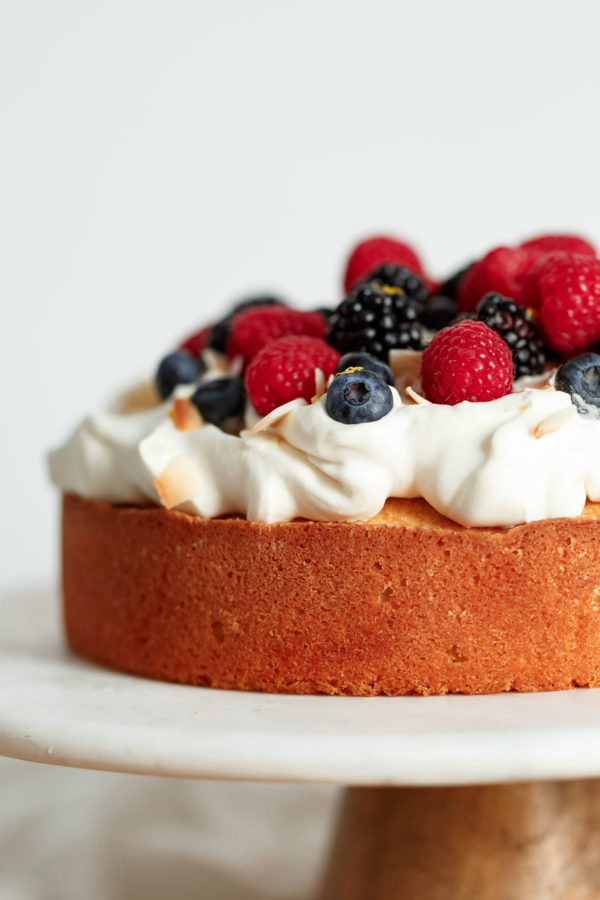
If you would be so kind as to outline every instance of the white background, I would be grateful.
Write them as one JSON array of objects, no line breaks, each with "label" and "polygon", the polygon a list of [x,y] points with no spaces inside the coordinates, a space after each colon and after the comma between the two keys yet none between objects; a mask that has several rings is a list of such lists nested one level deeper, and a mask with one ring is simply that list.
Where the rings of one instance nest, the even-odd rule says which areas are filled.
[{"label": "white background", "polygon": [[[224,303],[262,288],[277,289],[304,305],[319,305],[340,297],[340,270],[349,244],[366,233],[385,230],[414,240],[435,275],[442,275],[492,246],[548,230],[572,229],[600,241],[599,5],[595,2],[442,2],[348,2],[255,0],[251,2],[118,0],[95,2],[0,0],[0,345],[2,402],[0,587],[47,582],[57,576],[57,503],[45,476],[43,456],[83,414],[132,377],[149,372],[175,339],[216,314]],[[37,793],[55,803],[59,775],[38,778]],[[32,894],[21,885],[19,898],[60,896],[60,892]],[[36,808],[24,805],[23,830]]]}]

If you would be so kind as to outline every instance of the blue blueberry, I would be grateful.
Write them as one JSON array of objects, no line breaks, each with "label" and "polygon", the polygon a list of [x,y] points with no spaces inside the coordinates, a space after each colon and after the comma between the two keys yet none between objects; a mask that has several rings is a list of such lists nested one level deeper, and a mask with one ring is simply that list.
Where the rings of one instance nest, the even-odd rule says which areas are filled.
[{"label": "blue blueberry", "polygon": [[571,398],[579,413],[600,418],[600,355],[595,353],[585,353],[566,362],[558,369],[555,380],[556,389],[570,394]]},{"label": "blue blueberry", "polygon": [[161,397],[165,399],[169,397],[177,385],[192,383],[196,381],[204,365],[201,361],[194,358],[185,351],[177,351],[169,354],[163,358],[158,367],[155,378],[156,387]]},{"label": "blue blueberry", "polygon": [[365,352],[359,351],[346,353],[342,356],[337,367],[336,372],[340,373],[351,367],[359,367],[372,372],[384,381],[389,385],[394,386],[394,374],[388,365]]},{"label": "blue blueberry", "polygon": [[220,425],[227,417],[241,415],[244,409],[245,397],[244,379],[236,377],[220,378],[207,381],[199,386],[193,395],[192,400],[206,421],[215,425]]},{"label": "blue blueberry", "polygon": [[326,399],[326,405],[327,411],[331,418],[347,424],[355,424],[374,421],[383,417],[392,409],[393,399],[390,387],[372,371],[364,369],[358,372],[341,374],[335,377],[327,390]]}]

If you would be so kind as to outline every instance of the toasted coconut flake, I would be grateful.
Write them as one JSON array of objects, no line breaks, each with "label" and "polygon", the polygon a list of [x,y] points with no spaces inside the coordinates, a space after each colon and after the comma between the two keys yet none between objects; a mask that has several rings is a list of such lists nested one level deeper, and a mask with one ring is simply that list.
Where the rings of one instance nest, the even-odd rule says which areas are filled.
[{"label": "toasted coconut flake", "polygon": [[554,390],[554,377],[557,371],[557,367],[548,369],[542,374],[531,376],[522,376],[514,381],[512,392],[517,393],[529,389],[549,390]]},{"label": "toasted coconut flake", "polygon": [[419,394],[410,386],[405,388],[405,392],[411,400],[418,405],[431,405],[431,402],[424,397]]},{"label": "toasted coconut flake", "polygon": [[113,407],[115,413],[122,414],[126,414],[144,411],[158,406],[162,402],[154,384],[149,381],[142,381],[121,393],[114,402]]},{"label": "toasted coconut flake", "polygon": [[324,372],[318,367],[315,368],[315,395],[322,395],[325,391],[326,388]]},{"label": "toasted coconut flake", "polygon": [[171,509],[199,494],[202,488],[202,482],[194,466],[185,457],[179,456],[171,460],[171,461],[153,483],[161,502],[165,508]]},{"label": "toasted coconut flake", "polygon": [[307,405],[307,401],[302,398],[296,398],[277,408],[262,418],[246,433],[253,435],[261,432],[278,423],[290,413],[294,410]]},{"label": "toasted coconut flake", "polygon": [[395,380],[401,380],[409,376],[415,381],[420,379],[422,359],[423,352],[419,350],[405,349],[392,349],[389,353],[389,364],[394,374]]},{"label": "toasted coconut flake", "polygon": [[547,417],[536,425],[532,433],[534,438],[538,439],[548,434],[552,433],[574,421],[578,415],[576,409],[573,405],[559,410]]},{"label": "toasted coconut flake", "polygon": [[175,398],[169,414],[178,430],[186,432],[196,430],[204,424],[204,419],[199,411],[189,398]]},{"label": "toasted coconut flake", "polygon": [[311,404],[315,404],[323,396],[326,391],[326,386],[324,372],[319,367],[315,367],[315,394],[311,398]]}]

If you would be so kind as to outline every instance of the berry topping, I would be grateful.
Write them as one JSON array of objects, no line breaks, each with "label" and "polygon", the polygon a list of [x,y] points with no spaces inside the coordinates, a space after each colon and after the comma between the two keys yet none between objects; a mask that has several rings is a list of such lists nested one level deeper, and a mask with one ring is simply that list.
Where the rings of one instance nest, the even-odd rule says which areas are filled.
[{"label": "berry topping", "polygon": [[285,301],[277,297],[269,295],[255,297],[242,301],[234,306],[230,313],[224,318],[215,324],[212,328],[209,341],[209,346],[213,349],[221,353],[225,353],[231,325],[233,318],[236,314],[248,309],[258,306],[270,306],[274,305],[285,306]]},{"label": "berry topping", "polygon": [[247,369],[245,377],[246,391],[258,415],[265,416],[276,408],[296,398],[303,398],[308,401],[316,392],[315,369],[319,368],[326,379],[334,373],[339,359],[339,353],[319,338],[304,336],[289,336],[272,341],[256,354]]},{"label": "berry topping", "polygon": [[483,296],[491,291],[520,301],[524,282],[536,258],[536,253],[523,248],[498,247],[492,250],[480,260],[471,265],[461,279],[458,289],[459,308],[463,311],[473,311]]},{"label": "berry topping", "polygon": [[366,353],[362,352],[346,353],[340,360],[336,369],[336,375],[351,368],[368,370],[372,372],[389,385],[394,386],[395,382],[394,375],[391,368],[386,364]]},{"label": "berry topping", "polygon": [[421,303],[408,297],[401,288],[372,283],[359,285],[340,304],[327,321],[327,341],[341,352],[364,351],[386,362],[390,349],[419,349],[422,345],[422,331],[417,319],[422,307]]},{"label": "berry topping", "polygon": [[516,378],[541,374],[544,370],[546,362],[546,355],[544,343],[533,322],[531,311],[519,306],[513,301],[499,294],[491,293],[484,296],[477,308],[477,319],[498,333],[511,350]]},{"label": "berry topping", "polygon": [[551,252],[560,251],[573,253],[577,253],[582,255],[596,257],[596,251],[592,244],[583,238],[575,235],[563,235],[553,234],[538,237],[527,241],[521,244],[521,248],[532,251],[537,255],[544,255]]},{"label": "berry topping", "polygon": [[600,417],[600,355],[593,353],[586,353],[568,361],[561,366],[556,373],[555,384],[556,389],[568,393],[580,414]]},{"label": "berry topping", "polygon": [[392,393],[388,385],[372,371],[364,370],[343,372],[335,377],[328,389],[326,397],[326,408],[330,417],[346,424],[356,424],[375,421],[383,417],[392,409],[393,403]]},{"label": "berry topping", "polygon": [[212,326],[206,326],[188,337],[181,343],[178,349],[181,350],[186,351],[194,357],[199,357],[207,346],[212,330]]},{"label": "berry topping", "polygon": [[463,401],[479,402],[496,399],[510,393],[513,381],[513,363],[511,353],[507,345],[498,334],[482,322],[465,320],[444,329],[437,334],[423,353],[421,377],[424,394],[431,402],[453,405]]},{"label": "berry topping", "polygon": [[188,353],[180,350],[169,354],[163,358],[158,367],[155,378],[156,387],[162,399],[167,399],[178,384],[189,384],[196,381],[203,367],[201,361],[194,358]]},{"label": "berry topping", "polygon": [[377,236],[361,242],[354,247],[347,262],[344,277],[344,290],[347,294],[359,283],[366,280],[371,273],[379,267],[387,263],[392,263],[400,266],[404,266],[418,275],[423,275],[423,267],[419,258],[415,251],[407,244],[392,238],[383,236]]},{"label": "berry topping", "polygon": [[273,340],[292,335],[324,338],[326,329],[326,320],[321,313],[315,312],[294,310],[281,306],[266,306],[242,311],[234,316],[227,345],[227,353],[230,358],[240,357],[247,363],[265,346]]},{"label": "berry topping", "polygon": [[319,313],[327,319],[334,311],[334,307],[328,306],[320,306],[312,311]]},{"label": "berry topping", "polygon": [[525,295],[529,304],[539,309],[540,324],[550,348],[566,354],[584,350],[600,338],[600,260],[582,255],[557,252],[540,259],[534,268],[526,285]]},{"label": "berry topping", "polygon": [[438,288],[436,293],[457,301],[458,295],[458,290],[464,276],[473,263],[471,262],[457,271],[444,281]]},{"label": "berry topping", "polygon": [[431,330],[437,331],[450,324],[455,318],[458,312],[456,299],[442,294],[433,294],[428,298],[421,318],[424,325]]},{"label": "berry topping", "polygon": [[412,303],[415,308],[421,312],[429,295],[423,280],[413,273],[408,267],[391,264],[386,264],[379,267],[371,273],[366,281],[375,282],[382,286],[401,289],[404,294]]},{"label": "berry topping", "polygon": [[232,377],[212,379],[201,384],[191,398],[193,403],[201,414],[204,420],[215,425],[219,425],[229,417],[242,415],[244,409],[245,395],[244,382],[242,378]]}]

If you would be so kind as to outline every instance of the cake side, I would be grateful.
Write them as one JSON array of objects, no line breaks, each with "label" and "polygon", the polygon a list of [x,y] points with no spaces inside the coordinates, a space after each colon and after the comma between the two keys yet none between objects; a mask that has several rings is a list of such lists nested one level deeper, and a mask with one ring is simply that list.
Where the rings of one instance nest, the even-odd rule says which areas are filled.
[{"label": "cake side", "polygon": [[238,518],[205,519],[159,508],[120,507],[65,494],[63,508],[63,583],[65,623],[72,650],[103,665],[144,676],[199,685],[271,692],[370,695],[469,693],[546,690],[600,685],[600,508],[588,503],[582,517],[544,520],[507,529],[462,527],[437,513],[424,500],[388,500],[380,514],[366,523],[296,521],[267,525]]}]

